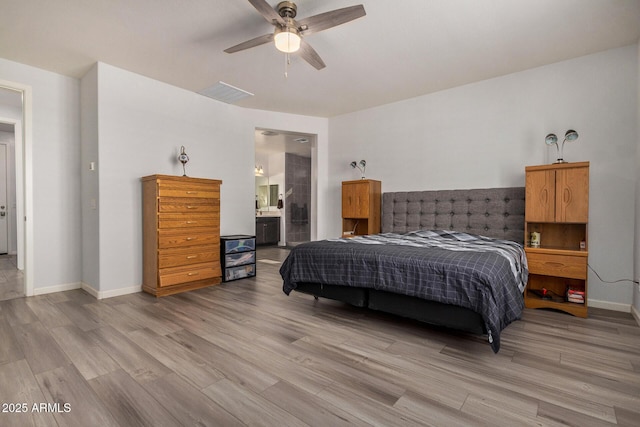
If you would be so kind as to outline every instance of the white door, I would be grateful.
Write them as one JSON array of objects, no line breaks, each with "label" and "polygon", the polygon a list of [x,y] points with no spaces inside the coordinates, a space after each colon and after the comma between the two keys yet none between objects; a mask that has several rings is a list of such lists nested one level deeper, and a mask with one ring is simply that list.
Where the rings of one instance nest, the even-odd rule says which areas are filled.
[{"label": "white door", "polygon": [[8,253],[8,220],[7,193],[7,145],[3,144],[0,144],[0,254],[4,254]]}]

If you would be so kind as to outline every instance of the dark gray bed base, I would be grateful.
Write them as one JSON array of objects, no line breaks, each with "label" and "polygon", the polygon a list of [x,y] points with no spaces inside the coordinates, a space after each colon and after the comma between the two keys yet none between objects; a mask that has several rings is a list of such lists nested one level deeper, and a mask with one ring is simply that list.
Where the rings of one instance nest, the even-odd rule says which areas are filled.
[{"label": "dark gray bed base", "polygon": [[[382,205],[382,232],[404,233],[410,231],[422,229],[439,229],[454,230],[522,243],[524,239],[524,217],[525,191],[524,187],[505,188],[404,192],[384,193]],[[315,283],[298,283],[296,290],[307,294],[341,301],[360,307],[367,307],[431,324],[477,334],[487,333],[483,318],[477,313],[465,308],[377,290],[333,285],[323,285]]]},{"label": "dark gray bed base", "polygon": [[461,307],[378,290],[354,287],[348,287],[337,285],[325,285],[314,283],[298,283],[295,290],[306,294],[341,301],[359,307],[364,307],[420,321],[432,325],[450,328],[479,335],[486,333],[486,328],[482,317],[474,311]]}]

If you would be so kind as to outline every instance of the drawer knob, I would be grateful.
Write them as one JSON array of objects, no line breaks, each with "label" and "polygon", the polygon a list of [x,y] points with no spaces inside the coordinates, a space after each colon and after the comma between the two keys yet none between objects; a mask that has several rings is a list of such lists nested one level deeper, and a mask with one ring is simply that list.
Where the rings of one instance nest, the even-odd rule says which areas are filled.
[{"label": "drawer knob", "polygon": [[195,240],[195,238],[191,237],[187,237],[186,240],[189,241]]},{"label": "drawer knob", "polygon": [[197,255],[190,255],[185,258],[189,259],[193,259],[197,258]]},{"label": "drawer knob", "polygon": [[188,276],[192,276],[199,275],[199,272],[190,272],[189,271]]},{"label": "drawer knob", "polygon": [[196,221],[186,221],[187,224],[195,224],[198,222]]},{"label": "drawer knob", "polygon": [[196,191],[186,191],[186,194],[198,194],[198,192]]},{"label": "drawer knob", "polygon": [[194,209],[197,207],[195,206],[191,206],[187,205],[186,208],[189,209]]}]

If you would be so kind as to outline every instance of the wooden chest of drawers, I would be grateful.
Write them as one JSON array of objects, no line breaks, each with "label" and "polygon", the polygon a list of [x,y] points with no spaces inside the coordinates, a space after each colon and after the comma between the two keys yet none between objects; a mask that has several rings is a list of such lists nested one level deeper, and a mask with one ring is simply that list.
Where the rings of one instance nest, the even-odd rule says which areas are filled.
[{"label": "wooden chest of drawers", "polygon": [[220,180],[215,180],[162,175],[153,175],[142,178],[143,212],[143,290],[156,296],[164,296],[217,284],[221,282],[220,251]]}]

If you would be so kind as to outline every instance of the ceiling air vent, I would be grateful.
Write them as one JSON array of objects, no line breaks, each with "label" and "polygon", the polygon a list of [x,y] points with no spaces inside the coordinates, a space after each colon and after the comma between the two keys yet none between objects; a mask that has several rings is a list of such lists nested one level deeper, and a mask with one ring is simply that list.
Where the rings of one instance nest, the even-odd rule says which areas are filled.
[{"label": "ceiling air vent", "polygon": [[254,96],[253,94],[220,81],[216,85],[203,89],[199,93],[203,95],[222,102],[233,104],[247,97]]}]

